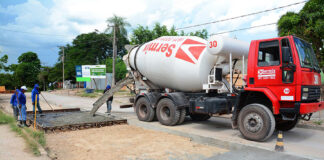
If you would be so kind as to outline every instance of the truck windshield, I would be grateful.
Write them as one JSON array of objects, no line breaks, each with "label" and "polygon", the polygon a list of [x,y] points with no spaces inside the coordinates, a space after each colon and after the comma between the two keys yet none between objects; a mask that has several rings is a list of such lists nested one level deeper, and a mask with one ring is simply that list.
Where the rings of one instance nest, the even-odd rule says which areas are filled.
[{"label": "truck windshield", "polygon": [[311,46],[310,44],[305,41],[298,38],[294,37],[295,44],[298,52],[299,58],[301,65],[301,67],[306,68],[311,68],[317,70],[315,71],[320,71],[320,70],[317,59],[316,58],[314,51]]}]

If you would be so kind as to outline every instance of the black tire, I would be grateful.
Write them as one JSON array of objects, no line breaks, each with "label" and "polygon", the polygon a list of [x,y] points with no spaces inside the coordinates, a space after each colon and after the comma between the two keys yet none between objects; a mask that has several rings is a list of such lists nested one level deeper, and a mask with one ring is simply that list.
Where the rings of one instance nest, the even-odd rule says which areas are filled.
[{"label": "black tire", "polygon": [[281,119],[277,121],[276,122],[276,130],[284,131],[288,131],[292,129],[298,124],[299,120],[297,117],[296,119],[292,121],[288,121],[282,120]]},{"label": "black tire", "polygon": [[185,119],[186,115],[186,109],[184,108],[180,110],[180,117],[178,122],[177,123],[178,125],[183,123]]},{"label": "black tire", "polygon": [[160,123],[164,125],[171,126],[172,126],[176,125],[180,118],[180,110],[177,109],[174,103],[171,99],[167,98],[163,98],[165,99],[162,99],[158,102],[156,112],[157,118]]},{"label": "black tire", "polygon": [[243,136],[245,138],[249,140],[258,141],[264,141],[268,139],[273,133],[275,128],[275,120],[273,115],[269,108],[261,104],[253,103],[255,104],[250,104],[244,107],[240,112],[238,118],[238,127],[240,132]]},{"label": "black tire", "polygon": [[148,122],[153,121],[153,120],[155,113],[154,109],[151,106],[149,102],[145,97],[142,97],[138,99],[135,106],[135,110],[138,118],[140,121],[144,121]]},{"label": "black tire", "polygon": [[195,121],[205,121],[211,118],[211,116],[207,114],[190,114],[191,119]]}]

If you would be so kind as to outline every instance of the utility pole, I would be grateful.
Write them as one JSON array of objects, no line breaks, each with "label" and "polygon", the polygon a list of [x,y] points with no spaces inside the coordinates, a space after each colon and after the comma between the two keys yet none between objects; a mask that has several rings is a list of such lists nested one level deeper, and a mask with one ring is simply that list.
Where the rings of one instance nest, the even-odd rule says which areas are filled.
[{"label": "utility pole", "polygon": [[112,73],[113,71],[112,80],[112,86],[115,86],[115,80],[116,82],[115,78],[115,74],[116,76],[115,71],[115,66],[117,53],[116,38],[116,27],[114,24],[113,28],[114,26],[113,30],[114,28],[113,35],[114,33],[113,38],[113,64]]},{"label": "utility pole", "polygon": [[62,82],[63,82],[62,84],[63,90],[65,85],[64,84],[64,47],[62,45],[63,56],[62,57],[63,71],[63,78]]}]

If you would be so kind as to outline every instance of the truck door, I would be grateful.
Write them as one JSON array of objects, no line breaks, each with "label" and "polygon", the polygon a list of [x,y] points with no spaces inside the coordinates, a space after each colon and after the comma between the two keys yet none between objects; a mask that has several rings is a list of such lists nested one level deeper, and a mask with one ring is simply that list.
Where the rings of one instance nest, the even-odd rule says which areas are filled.
[{"label": "truck door", "polygon": [[259,42],[258,53],[256,70],[255,75],[256,79],[255,80],[255,86],[258,87],[264,87],[268,88],[272,90],[281,85],[282,85],[282,72],[280,62],[280,51],[279,40],[268,40],[266,41],[261,41]]}]

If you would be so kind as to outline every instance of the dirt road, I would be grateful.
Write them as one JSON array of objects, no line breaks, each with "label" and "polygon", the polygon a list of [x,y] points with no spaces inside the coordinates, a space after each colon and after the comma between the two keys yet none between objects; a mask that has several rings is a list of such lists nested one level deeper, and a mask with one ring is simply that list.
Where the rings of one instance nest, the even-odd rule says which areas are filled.
[{"label": "dirt road", "polygon": [[47,135],[47,143],[52,152],[57,154],[58,159],[80,160],[85,159],[104,159],[108,160],[131,159],[176,159],[180,160],[185,159],[205,159],[209,157],[224,153],[228,151],[217,147],[204,145],[192,142],[187,138],[166,133],[148,130],[133,126],[125,125],[115,125],[117,126],[106,127],[95,129],[90,129],[78,131],[74,131]]}]

